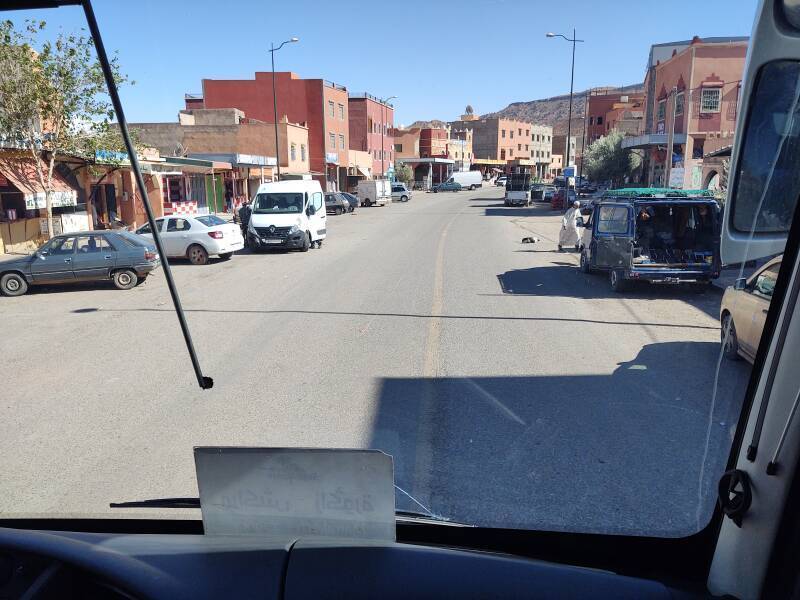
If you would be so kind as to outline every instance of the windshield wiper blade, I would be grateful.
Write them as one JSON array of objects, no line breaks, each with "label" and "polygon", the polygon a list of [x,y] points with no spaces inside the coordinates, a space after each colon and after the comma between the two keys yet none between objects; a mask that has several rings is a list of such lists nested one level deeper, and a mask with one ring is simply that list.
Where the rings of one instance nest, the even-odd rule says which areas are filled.
[{"label": "windshield wiper blade", "polygon": [[112,508],[201,508],[199,498],[195,497],[170,497],[166,498],[161,498],[133,501],[117,502],[113,502],[108,505]]},{"label": "windshield wiper blade", "polygon": [[[201,508],[199,498],[195,497],[167,497],[153,499],[119,502],[113,502],[108,505],[112,508],[188,508],[197,509]],[[420,511],[402,510],[395,510],[397,520],[404,522],[411,522],[421,524],[434,524],[465,527],[474,527],[474,525],[470,525]]]}]

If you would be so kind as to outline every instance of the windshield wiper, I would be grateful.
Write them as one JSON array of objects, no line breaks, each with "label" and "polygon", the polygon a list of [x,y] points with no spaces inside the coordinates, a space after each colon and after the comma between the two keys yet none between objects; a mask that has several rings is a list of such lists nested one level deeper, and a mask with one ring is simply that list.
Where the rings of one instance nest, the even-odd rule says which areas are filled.
[{"label": "windshield wiper", "polygon": [[201,508],[199,498],[195,497],[168,497],[166,498],[148,499],[144,500],[119,502],[113,502],[108,505],[112,508]]},{"label": "windshield wiper", "polygon": [[[188,508],[197,509],[201,508],[199,498],[195,497],[166,497],[160,498],[133,501],[117,502],[113,502],[108,505],[112,508]],[[433,524],[464,527],[473,527],[475,526],[450,520],[446,518],[426,513],[421,511],[401,510],[395,510],[396,520],[406,523],[427,524]]]}]

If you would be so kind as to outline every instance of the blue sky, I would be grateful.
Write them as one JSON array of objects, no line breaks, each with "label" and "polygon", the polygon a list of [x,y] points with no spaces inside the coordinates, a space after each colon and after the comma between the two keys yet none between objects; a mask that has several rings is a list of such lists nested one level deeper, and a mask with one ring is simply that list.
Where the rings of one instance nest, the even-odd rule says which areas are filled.
[{"label": "blue sky", "polygon": [[[440,0],[311,2],[306,0],[142,1],[94,0],[95,9],[107,49],[118,49],[123,71],[138,83],[122,91],[128,121],[173,121],[182,107],[184,92],[199,92],[201,78],[248,78],[257,70],[269,71],[269,44],[297,36],[301,42],[285,46],[276,56],[276,69],[294,71],[304,77],[321,77],[344,84],[353,92],[367,91],[379,96],[397,95],[395,122],[404,125],[418,119],[455,119],[469,102],[479,114],[501,109],[509,103],[552,96],[569,91],[570,44],[559,38],[546,39],[546,31],[569,34],[574,26],[585,43],[577,45],[575,90],[602,85],[620,85],[641,82],[650,44],[701,36],[750,35],[757,0],[558,0]],[[55,10],[5,13],[16,22],[30,16],[46,19],[51,27],[72,30],[85,24],[81,10],[68,7]]]}]

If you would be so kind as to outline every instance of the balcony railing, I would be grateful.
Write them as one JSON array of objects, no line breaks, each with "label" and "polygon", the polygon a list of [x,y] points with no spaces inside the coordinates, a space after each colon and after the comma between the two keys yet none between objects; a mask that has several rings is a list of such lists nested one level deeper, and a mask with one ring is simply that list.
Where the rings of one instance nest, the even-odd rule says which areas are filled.
[{"label": "balcony railing", "polygon": [[343,91],[347,91],[347,90],[346,86],[330,81],[326,80],[323,80],[324,85],[335,89]]},{"label": "balcony railing", "polygon": [[356,93],[351,93],[347,96],[350,98],[361,98],[370,99],[376,102],[384,105],[388,107],[393,108],[393,104],[389,102],[384,102],[379,98],[371,94],[364,92],[360,92]]}]

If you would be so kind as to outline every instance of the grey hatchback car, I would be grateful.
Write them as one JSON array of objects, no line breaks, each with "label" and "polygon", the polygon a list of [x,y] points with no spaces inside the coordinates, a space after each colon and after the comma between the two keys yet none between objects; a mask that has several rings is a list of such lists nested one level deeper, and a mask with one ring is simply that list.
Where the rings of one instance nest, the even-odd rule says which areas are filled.
[{"label": "grey hatchback car", "polygon": [[160,265],[160,258],[151,240],[125,230],[79,232],[59,235],[52,238],[31,255],[0,262],[0,292],[7,296],[19,296],[26,293],[30,285],[92,281],[112,281],[116,288],[124,290],[130,289],[143,282],[150,273]]}]

